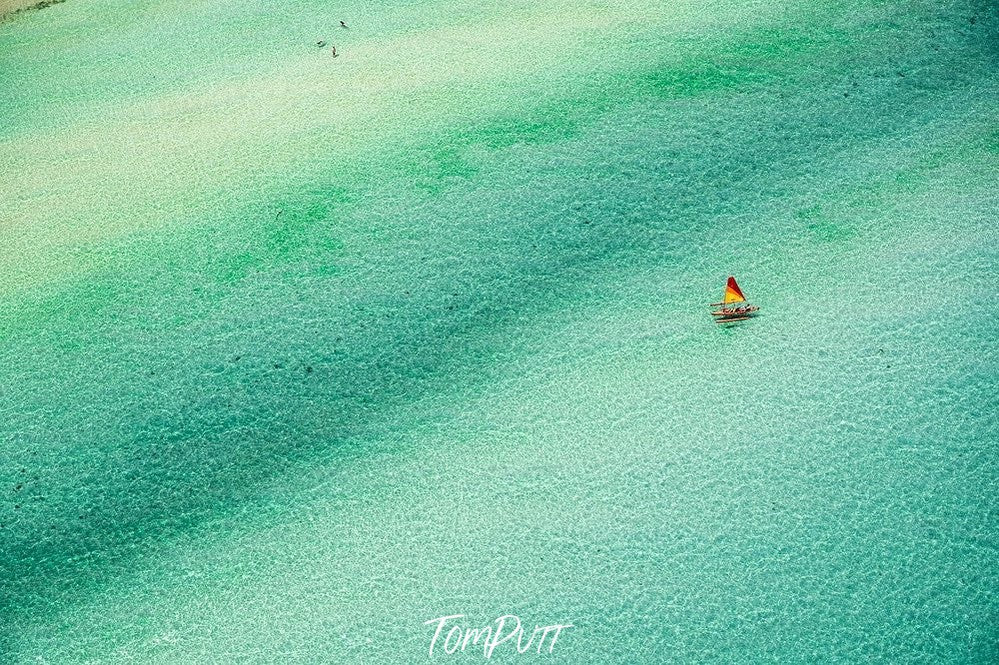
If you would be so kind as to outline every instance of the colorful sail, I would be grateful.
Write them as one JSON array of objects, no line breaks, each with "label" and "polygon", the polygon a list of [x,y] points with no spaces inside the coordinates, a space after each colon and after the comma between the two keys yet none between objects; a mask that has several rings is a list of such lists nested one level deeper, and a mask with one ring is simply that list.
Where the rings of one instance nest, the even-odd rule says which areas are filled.
[{"label": "colorful sail", "polygon": [[734,278],[735,277],[730,276],[727,283],[723,303],[726,304],[745,302],[746,300]]}]

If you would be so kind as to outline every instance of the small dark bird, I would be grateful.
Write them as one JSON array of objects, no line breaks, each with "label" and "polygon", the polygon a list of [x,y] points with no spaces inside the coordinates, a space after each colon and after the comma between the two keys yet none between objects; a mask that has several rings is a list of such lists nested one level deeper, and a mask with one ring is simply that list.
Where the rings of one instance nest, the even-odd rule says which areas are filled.
[{"label": "small dark bird", "polygon": [[339,22],[340,22],[341,27],[346,28],[348,27],[344,21],[340,20]]}]

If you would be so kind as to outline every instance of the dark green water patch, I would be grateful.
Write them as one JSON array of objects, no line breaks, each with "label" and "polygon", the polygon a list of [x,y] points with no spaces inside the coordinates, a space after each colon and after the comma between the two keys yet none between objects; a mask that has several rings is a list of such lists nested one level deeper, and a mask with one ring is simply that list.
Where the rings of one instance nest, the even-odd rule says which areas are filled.
[{"label": "dark green water patch", "polygon": [[765,81],[768,75],[756,68],[744,66],[728,67],[706,61],[699,63],[691,63],[686,66],[677,68],[665,68],[640,76],[635,83],[635,90],[659,96],[680,98],[736,89],[740,87]]},{"label": "dark green water patch", "polygon": [[[805,38],[793,32],[761,31],[749,30],[723,42],[712,40],[685,45],[683,57],[670,56],[634,71],[595,78],[585,91],[573,94],[556,103],[532,109],[523,114],[501,118],[446,133],[431,145],[417,150],[402,163],[411,175],[413,184],[423,192],[441,193],[456,179],[468,179],[480,173],[475,150],[500,151],[518,145],[547,145],[575,139],[601,117],[613,110],[647,99],[682,99],[749,91],[768,84],[776,84],[808,65],[802,58],[819,58],[825,49],[840,42],[834,39]],[[771,60],[760,56],[766,53],[794,54],[796,60]]]},{"label": "dark green water patch", "polygon": [[[927,51],[923,43],[914,44],[908,36],[913,20],[911,16],[893,23],[887,30],[880,12],[858,16],[852,27],[796,27],[747,29],[722,39],[708,37],[671,42],[668,38],[653,46],[640,40],[634,47],[650,49],[647,63],[629,71],[594,77],[583,92],[568,88],[564,99],[512,116],[499,118],[441,134],[399,162],[409,173],[413,185],[424,192],[441,193],[456,180],[472,178],[480,172],[481,154],[507,149],[517,145],[546,145],[572,140],[610,111],[646,100],[731,99],[765,89],[788,90],[811,87],[817,92],[826,91],[844,107],[844,118],[859,118],[866,108],[874,108],[886,97],[925,84],[941,90],[958,83],[950,73],[937,76],[943,57],[931,68],[923,66]],[[965,46],[968,38],[954,31],[956,23],[951,15],[944,34],[934,33],[934,39]],[[919,62],[920,72],[907,78],[888,71],[904,62],[903,57]],[[859,137],[868,131],[862,120],[854,127]],[[864,58],[858,57],[860,43],[869,49]],[[964,69],[964,77],[974,70]]]},{"label": "dark green water patch", "polygon": [[276,202],[268,209],[253,208],[246,211],[246,222],[238,225],[242,232],[239,236],[212,227],[195,230],[204,245],[210,248],[216,261],[208,267],[207,274],[214,275],[219,282],[230,284],[240,281],[256,271],[270,268],[279,263],[310,263],[313,269],[329,275],[337,271],[337,258],[344,248],[335,222],[356,206],[357,196],[344,187],[330,186],[325,188],[300,193],[295,198]]}]

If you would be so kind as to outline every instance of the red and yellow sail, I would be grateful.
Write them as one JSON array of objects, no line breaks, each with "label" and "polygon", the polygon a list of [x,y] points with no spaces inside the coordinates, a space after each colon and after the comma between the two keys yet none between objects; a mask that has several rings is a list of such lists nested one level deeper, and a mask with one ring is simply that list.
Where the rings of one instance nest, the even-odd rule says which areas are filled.
[{"label": "red and yellow sail", "polygon": [[723,304],[730,304],[743,302],[747,301],[733,276],[730,276],[727,283],[723,300]]}]

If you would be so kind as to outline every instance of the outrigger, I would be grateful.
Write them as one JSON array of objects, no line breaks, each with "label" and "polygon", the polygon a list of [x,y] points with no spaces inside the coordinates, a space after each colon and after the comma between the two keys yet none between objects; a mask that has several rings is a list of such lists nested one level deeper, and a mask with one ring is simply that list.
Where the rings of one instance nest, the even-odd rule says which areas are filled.
[{"label": "outrigger", "polygon": [[734,277],[730,276],[727,281],[723,301],[709,305],[718,309],[711,312],[715,322],[720,324],[746,320],[754,316],[759,310],[758,306],[748,304]]}]

